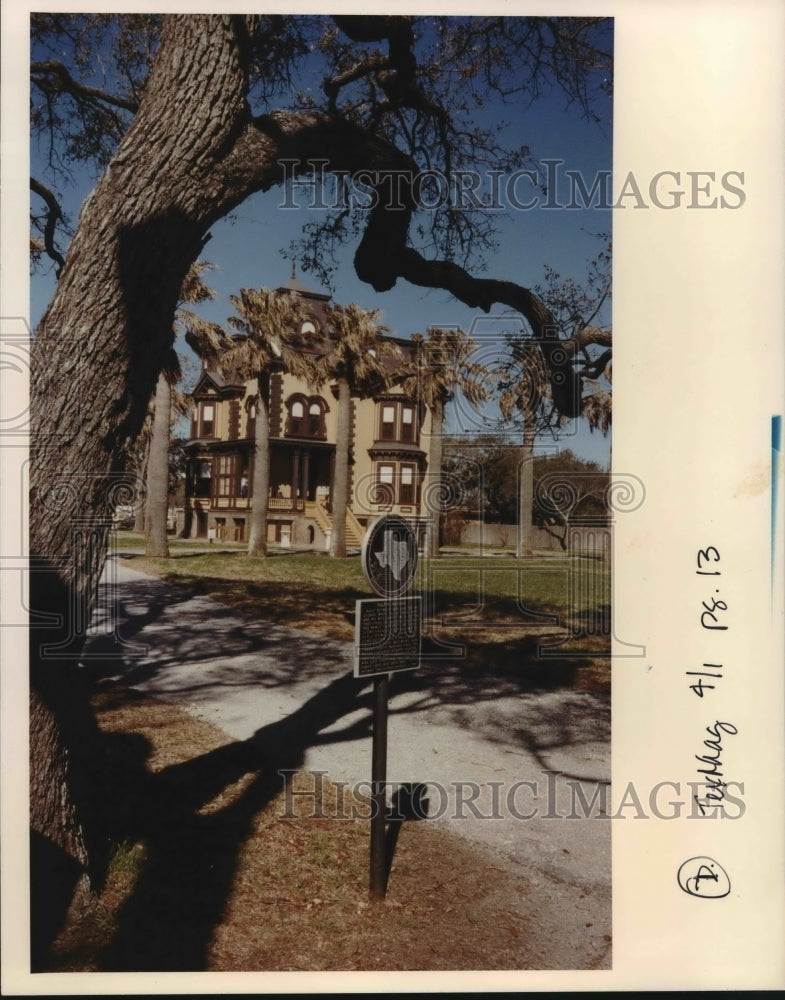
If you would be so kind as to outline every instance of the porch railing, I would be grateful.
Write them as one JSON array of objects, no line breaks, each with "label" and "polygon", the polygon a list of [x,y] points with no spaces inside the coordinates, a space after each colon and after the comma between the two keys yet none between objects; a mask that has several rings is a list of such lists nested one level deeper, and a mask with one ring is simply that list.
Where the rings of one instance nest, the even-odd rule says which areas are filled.
[{"label": "porch railing", "polygon": [[[210,499],[206,498],[212,509],[245,511],[250,510],[252,503],[252,498],[244,497],[233,497],[221,496]],[[269,511],[298,512],[304,511],[305,503],[304,499],[270,498],[267,503]]]}]

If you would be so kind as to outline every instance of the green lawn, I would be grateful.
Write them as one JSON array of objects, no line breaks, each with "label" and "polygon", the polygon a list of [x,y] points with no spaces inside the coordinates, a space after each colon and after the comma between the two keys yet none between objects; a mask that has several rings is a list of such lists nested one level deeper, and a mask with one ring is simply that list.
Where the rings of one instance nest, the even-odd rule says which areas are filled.
[{"label": "green lawn", "polygon": [[[424,656],[459,662],[463,670],[516,676],[526,668],[533,687],[575,686],[608,692],[610,673],[610,566],[597,560],[551,555],[522,560],[508,556],[484,557],[469,552],[433,560],[421,559],[413,592],[423,595],[424,629]],[[277,552],[264,559],[248,559],[243,546],[173,541],[170,560],[150,560],[142,554],[143,539],[130,546],[127,534],[117,538],[132,567],[157,575],[235,607],[245,614],[347,641],[353,640],[355,600],[375,596],[363,577],[358,556],[337,560],[317,552]]]}]

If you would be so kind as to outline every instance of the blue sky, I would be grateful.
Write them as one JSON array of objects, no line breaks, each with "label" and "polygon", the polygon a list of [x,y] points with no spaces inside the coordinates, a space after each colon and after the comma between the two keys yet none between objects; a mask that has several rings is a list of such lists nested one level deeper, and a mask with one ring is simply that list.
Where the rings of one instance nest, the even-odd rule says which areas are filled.
[{"label": "blue sky", "polygon": [[[248,198],[229,218],[215,225],[202,256],[216,265],[208,280],[219,296],[198,309],[206,318],[222,324],[232,312],[228,297],[242,287],[279,286],[289,278],[292,264],[280,254],[319,210],[308,207],[308,190],[300,188],[291,193],[300,210],[283,210],[284,190],[280,188]],[[580,280],[585,274],[586,263],[601,247],[595,234],[611,230],[611,211],[594,208],[577,210],[545,208],[545,197],[521,177],[515,191],[522,202],[536,200],[536,207],[493,212],[498,225],[499,248],[488,255],[483,275],[533,286],[543,279],[546,264],[565,276]],[[559,160],[557,199],[562,206],[571,200],[566,170],[580,171],[589,187],[599,171],[610,171],[612,161],[610,99],[604,98],[605,121],[599,124],[582,119],[578,108],[567,108],[562,93],[550,92],[529,107],[514,103],[489,102],[480,114],[505,120],[506,139],[513,145],[527,144],[536,160]],[[390,292],[378,294],[357,279],[352,266],[353,246],[340,251],[333,299],[341,303],[355,302],[381,311],[381,319],[397,336],[407,337],[432,325],[459,325],[470,331],[500,331],[515,323],[514,318],[503,317],[501,308],[489,318],[464,306],[442,291],[417,288],[401,282]],[[562,434],[562,446],[601,463],[609,462],[610,439],[589,431],[584,421],[573,421]],[[51,297],[55,280],[51,271],[31,276],[31,322],[34,327]],[[64,196],[65,207],[75,222],[82,201],[93,187],[94,177],[85,169]],[[32,172],[47,181],[37,150],[31,150]],[[297,267],[297,276],[307,286],[319,288],[318,279]],[[298,82],[307,89],[308,79]]]}]

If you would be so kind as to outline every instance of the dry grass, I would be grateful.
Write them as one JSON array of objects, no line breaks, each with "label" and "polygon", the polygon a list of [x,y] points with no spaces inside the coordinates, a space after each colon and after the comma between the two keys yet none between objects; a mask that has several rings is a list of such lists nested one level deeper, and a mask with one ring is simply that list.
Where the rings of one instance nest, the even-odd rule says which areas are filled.
[{"label": "dry grass", "polygon": [[[166,971],[527,969],[531,960],[526,931],[536,919],[536,908],[521,878],[428,822],[411,822],[401,825],[385,902],[368,902],[369,822],[364,819],[315,819],[287,809],[280,790],[265,801],[256,794],[264,769],[252,763],[218,773],[198,769],[204,762],[242,756],[243,744],[227,743],[225,733],[170,704],[114,686],[98,688],[94,702],[118,793],[114,806],[121,835],[114,844],[107,880],[88,917],[65,928],[52,949],[51,971]],[[326,785],[326,813],[334,803],[335,788]]]}]

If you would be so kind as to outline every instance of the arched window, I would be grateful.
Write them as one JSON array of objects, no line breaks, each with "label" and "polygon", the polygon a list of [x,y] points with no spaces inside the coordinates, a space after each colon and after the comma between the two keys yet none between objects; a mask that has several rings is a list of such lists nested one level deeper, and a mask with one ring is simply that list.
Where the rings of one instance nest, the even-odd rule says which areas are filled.
[{"label": "arched window", "polygon": [[287,402],[288,412],[285,431],[286,436],[306,437],[322,439],[326,439],[326,430],[324,417],[327,407],[322,397],[314,396],[308,398],[299,394],[291,397]]},{"label": "arched window", "polygon": [[288,410],[285,431],[286,436],[302,436],[304,432],[304,421],[307,399],[303,396],[298,394],[289,398],[287,405]]},{"label": "arched window", "polygon": [[324,408],[320,401],[315,400],[310,402],[309,407],[308,432],[309,436],[314,437],[322,436],[324,421]]},{"label": "arched window", "polygon": [[246,437],[250,438],[254,438],[255,434],[256,406],[255,398],[251,397],[246,400],[245,406],[246,410]]}]

